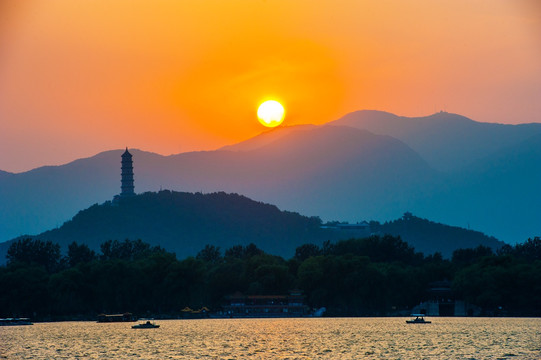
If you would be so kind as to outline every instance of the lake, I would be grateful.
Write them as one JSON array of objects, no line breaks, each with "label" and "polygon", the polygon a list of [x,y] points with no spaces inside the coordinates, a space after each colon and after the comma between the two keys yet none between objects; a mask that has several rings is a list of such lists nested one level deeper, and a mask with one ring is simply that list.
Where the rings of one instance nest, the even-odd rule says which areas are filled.
[{"label": "lake", "polygon": [[330,318],[162,320],[156,322],[162,326],[158,329],[131,329],[132,323],[60,322],[56,323],[39,323],[29,326],[0,327],[0,359],[361,359],[541,359],[541,318],[454,318],[432,317],[432,324],[405,324],[406,318]]}]

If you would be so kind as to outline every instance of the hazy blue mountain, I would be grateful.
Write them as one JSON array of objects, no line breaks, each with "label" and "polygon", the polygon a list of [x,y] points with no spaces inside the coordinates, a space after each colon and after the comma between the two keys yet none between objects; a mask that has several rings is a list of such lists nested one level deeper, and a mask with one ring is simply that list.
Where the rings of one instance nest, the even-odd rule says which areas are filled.
[{"label": "hazy blue mountain", "polygon": [[404,117],[381,111],[363,110],[348,114],[330,124],[350,126],[370,131],[377,134],[387,135],[400,139],[423,157],[433,168],[444,171],[451,171],[456,170],[489,156],[499,150],[516,144],[535,134],[541,134],[541,123],[510,125],[477,122],[460,115],[443,112],[424,117]]},{"label": "hazy blue mountain", "polygon": [[314,129],[316,125],[305,124],[307,125],[283,126],[279,127],[270,129],[254,137],[236,144],[225,146],[218,150],[233,151],[248,151],[252,150],[271,144],[271,143],[291,134],[295,132]]},{"label": "hazy blue mountain", "polygon": [[294,209],[302,214],[330,219],[341,219],[348,220],[400,216],[404,207],[408,207],[414,198],[423,194],[438,175],[413,151],[396,139],[346,127],[323,126],[295,131],[273,142],[250,151],[225,151],[178,155],[173,157],[177,164],[179,180],[176,185],[188,191],[213,191],[222,190],[241,193],[258,200],[267,201],[287,210]]},{"label": "hazy blue mountain", "polygon": [[[295,130],[271,143],[249,151],[217,151],[185,153],[166,157],[133,149],[136,192],[155,191],[161,188],[193,192],[211,192],[222,191],[243,194],[256,200],[276,204],[280,209],[296,211],[309,216],[320,216],[326,219],[352,220],[396,218],[412,205],[416,196],[427,191],[437,174],[413,151],[396,139],[346,127],[322,126]],[[120,150],[101,153],[91,158],[77,160],[64,166],[46,167],[0,179],[1,217],[1,237],[5,240],[24,234],[35,234],[60,225],[78,211],[91,205],[112,199],[120,190]]]},{"label": "hazy blue mountain", "polygon": [[66,165],[41,167],[30,171],[0,178],[0,225],[0,239],[4,240],[23,234],[35,234],[51,228],[61,225],[78,211],[92,204],[110,199],[117,192],[114,185],[119,184],[119,178],[120,170],[118,165],[119,151],[103,152],[91,158],[77,160]]},{"label": "hazy blue mountain", "polygon": [[3,177],[13,175],[12,173],[1,170],[0,171],[0,177]]},{"label": "hazy blue mountain", "polygon": [[[210,193],[222,191],[241,194],[255,200],[276,205],[279,209],[298,212],[307,216],[319,216],[325,221],[336,220],[353,222],[370,219],[382,222],[398,218],[405,212],[409,211],[421,217],[456,226],[469,227],[508,242],[523,241],[540,233],[541,215],[539,211],[539,136],[534,132],[536,123],[528,137],[514,135],[499,141],[493,152],[484,144],[481,150],[470,150],[476,155],[453,171],[437,172],[415,150],[396,138],[346,126],[303,126],[274,129],[242,143],[216,151],[182,153],[166,157],[133,149],[136,192],[156,191],[162,188],[178,191]],[[23,234],[36,234],[61,225],[81,209],[112,199],[120,190],[120,156],[123,150],[115,150],[60,166],[39,168],[28,172],[0,177],[0,240],[8,240]],[[455,147],[474,148],[467,138],[455,137]],[[452,122],[454,118],[459,124],[473,122],[455,115],[437,114]],[[401,118],[385,113],[367,112],[383,118]],[[516,134],[513,126],[495,126]],[[435,140],[434,154],[439,151]],[[451,159],[456,165],[463,160]]]},{"label": "hazy blue mountain", "polygon": [[541,202],[541,133],[514,145],[500,150],[490,156],[473,163],[463,170],[452,175],[444,187],[427,202],[425,215],[442,222],[447,222],[484,231],[491,229],[490,233],[511,243],[524,241],[528,238],[541,235],[541,212],[539,206]]}]

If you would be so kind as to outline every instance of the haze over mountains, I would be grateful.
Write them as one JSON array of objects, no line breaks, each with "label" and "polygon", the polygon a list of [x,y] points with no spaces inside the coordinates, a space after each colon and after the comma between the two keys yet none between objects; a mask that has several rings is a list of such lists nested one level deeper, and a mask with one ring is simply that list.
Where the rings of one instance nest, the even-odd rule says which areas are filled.
[{"label": "haze over mountains", "polygon": [[[441,113],[422,118],[405,118],[382,112],[362,111],[350,114],[325,126],[310,125],[278,128],[241,143],[214,151],[184,153],[168,157],[132,149],[136,192],[156,191],[160,188],[191,192],[213,192],[222,191],[242,194],[252,199],[276,205],[282,210],[294,211],[306,216],[319,216],[324,220],[372,220],[384,221],[398,218],[407,211],[424,218],[447,224],[473,228],[512,244],[540,234],[541,215],[539,211],[541,174],[541,124],[509,125],[478,123],[458,115]],[[0,173],[0,240],[4,241],[23,234],[36,234],[60,225],[83,208],[112,199],[120,190],[120,157],[122,150],[105,152],[61,166],[39,168],[20,174]]]},{"label": "haze over mountains", "polygon": [[334,125],[349,126],[361,129],[365,129],[376,134],[389,135],[402,141],[418,153],[435,169],[448,172],[460,169],[506,148],[514,146],[536,134],[541,134],[541,123],[524,124],[514,125],[486,123],[477,122],[463,116],[444,112],[436,113],[431,116],[408,118],[381,111],[364,110],[350,113],[339,119],[329,123]]}]

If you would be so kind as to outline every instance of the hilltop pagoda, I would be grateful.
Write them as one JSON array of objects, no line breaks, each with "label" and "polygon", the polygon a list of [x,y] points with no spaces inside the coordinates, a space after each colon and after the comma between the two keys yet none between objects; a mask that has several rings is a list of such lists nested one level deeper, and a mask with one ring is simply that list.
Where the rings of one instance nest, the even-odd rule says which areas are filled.
[{"label": "hilltop pagoda", "polygon": [[133,165],[132,156],[126,147],[126,151],[122,154],[121,169],[121,191],[120,196],[123,197],[131,196],[135,195],[134,188],[134,184]]}]

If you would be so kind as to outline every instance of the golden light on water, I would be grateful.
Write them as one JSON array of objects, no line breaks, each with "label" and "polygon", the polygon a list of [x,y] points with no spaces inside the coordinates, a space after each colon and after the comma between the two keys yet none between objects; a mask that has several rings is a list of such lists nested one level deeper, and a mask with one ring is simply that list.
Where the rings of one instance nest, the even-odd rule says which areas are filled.
[{"label": "golden light on water", "polygon": [[102,358],[107,354],[109,358],[140,358],[152,360],[160,360],[165,358],[186,359],[217,358],[246,359],[283,359],[287,358],[331,360],[340,359],[412,359],[425,358],[441,360],[446,359],[494,359],[498,358],[539,359],[539,331],[541,320],[537,318],[502,318],[444,317],[433,318],[433,323],[429,325],[409,325],[405,323],[406,318],[389,317],[385,318],[302,318],[159,320],[160,329],[136,330],[131,328],[132,323],[61,322],[39,323],[29,326],[0,328],[0,335],[2,339],[1,354],[9,359],[25,359],[82,358],[95,359]]}]

